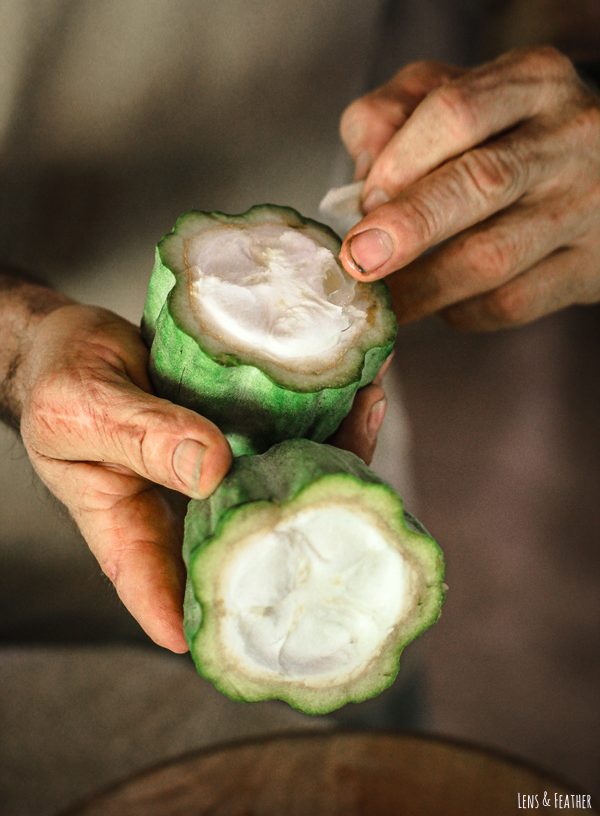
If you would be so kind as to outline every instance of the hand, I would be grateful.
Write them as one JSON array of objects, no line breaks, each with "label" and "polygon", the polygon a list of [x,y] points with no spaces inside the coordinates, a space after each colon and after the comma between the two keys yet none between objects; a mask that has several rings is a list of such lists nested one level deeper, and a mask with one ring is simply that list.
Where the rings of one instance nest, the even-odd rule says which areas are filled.
[{"label": "hand", "polygon": [[124,604],[154,641],[178,653],[188,650],[183,636],[181,607],[184,578],[181,560],[181,521],[158,484],[193,497],[205,497],[213,491],[230,467],[231,452],[225,439],[213,423],[193,412],[153,396],[146,372],[147,352],[137,328],[109,311],[73,304],[55,310],[40,322],[30,345],[30,352],[19,370],[23,400],[20,432],[34,467],[51,491],[65,504],[106,575],[111,580]]},{"label": "hand", "polygon": [[394,353],[393,351],[385,361],[372,383],[359,390],[356,394],[351,412],[344,419],[334,435],[328,440],[329,444],[351,451],[370,464],[374,454],[378,435],[383,423],[387,407],[387,403],[384,390],[382,386],[383,379],[390,366]]},{"label": "hand", "polygon": [[[160,485],[198,499],[207,496],[217,487],[231,465],[231,453],[227,441],[213,423],[194,412],[153,396],[146,371],[148,354],[136,327],[107,310],[74,304],[60,306],[40,321],[29,344],[29,353],[19,367],[19,391],[23,394],[20,432],[35,470],[54,495],[65,504],[90,548],[130,612],[155,642],[178,653],[187,650],[182,628],[182,600],[185,575],[181,559],[182,507],[176,508]],[[353,409],[333,441],[367,459],[373,454],[377,432],[385,411],[384,392],[377,383],[360,390]]]},{"label": "hand", "polygon": [[351,104],[341,119],[341,135],[356,164],[357,177],[366,175],[363,209],[367,214],[345,237],[340,258],[347,271],[359,280],[373,280],[388,276],[399,321],[408,322],[436,312],[458,328],[483,331],[522,324],[569,305],[600,300],[600,101],[579,79],[570,61],[554,49],[546,47],[509,52],[492,62],[470,70],[428,62],[411,64],[400,71],[388,84]]}]

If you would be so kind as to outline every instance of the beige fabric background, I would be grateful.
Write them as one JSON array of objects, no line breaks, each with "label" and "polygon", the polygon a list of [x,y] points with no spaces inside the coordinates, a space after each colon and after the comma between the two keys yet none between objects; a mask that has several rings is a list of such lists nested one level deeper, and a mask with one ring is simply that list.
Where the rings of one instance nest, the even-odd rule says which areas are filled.
[{"label": "beige fabric background", "polygon": [[[325,188],[346,181],[347,166],[336,138],[340,110],[371,81],[382,79],[405,60],[427,57],[457,61],[476,58],[478,15],[496,0],[394,2],[378,38],[379,3],[354,0],[120,0],[0,0],[0,243],[4,256],[44,276],[74,297],[106,306],[135,321],[139,319],[155,241],[190,207],[239,211],[260,200],[292,205],[312,216]],[[461,338],[433,322],[403,331],[396,366],[403,374],[412,425],[423,516],[446,547],[451,588],[444,617],[431,633],[408,651],[403,677],[409,676],[411,656],[426,657],[433,727],[525,755],[587,785],[597,780],[597,664],[589,645],[597,631],[597,512],[592,460],[599,443],[594,397],[594,319],[573,313],[506,335]],[[305,726],[300,715],[230,705],[204,686],[181,660],[130,646],[89,649],[29,647],[0,650],[0,801],[7,816],[51,813],[53,808],[141,765],[199,744],[269,728]],[[17,640],[145,642],[136,625],[122,609],[70,523],[34,477],[16,435],[0,427],[0,628]],[[390,406],[375,468],[410,496],[407,426],[398,396],[399,380],[393,374],[388,387]],[[490,54],[513,40],[550,36],[549,11],[537,33],[518,10],[495,20],[486,45]],[[521,0],[510,8],[549,9],[552,0]],[[392,722],[377,706],[364,710],[372,723]]]}]

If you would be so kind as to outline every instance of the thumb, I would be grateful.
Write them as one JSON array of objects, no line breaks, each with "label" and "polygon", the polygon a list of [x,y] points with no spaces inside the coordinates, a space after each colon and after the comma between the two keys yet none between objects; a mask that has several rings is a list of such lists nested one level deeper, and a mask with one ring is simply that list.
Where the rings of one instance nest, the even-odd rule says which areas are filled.
[{"label": "thumb", "polygon": [[[229,469],[232,459],[231,450],[224,436],[212,422],[192,411],[144,392],[132,383],[119,380],[108,382],[94,378],[83,387],[79,379],[71,388],[63,382],[60,387],[60,394],[43,392],[35,394],[29,413],[29,427],[24,437],[36,454],[62,460],[97,462],[124,467],[144,478],[195,498],[205,498],[216,488]],[[51,385],[49,391],[57,391]]]}]

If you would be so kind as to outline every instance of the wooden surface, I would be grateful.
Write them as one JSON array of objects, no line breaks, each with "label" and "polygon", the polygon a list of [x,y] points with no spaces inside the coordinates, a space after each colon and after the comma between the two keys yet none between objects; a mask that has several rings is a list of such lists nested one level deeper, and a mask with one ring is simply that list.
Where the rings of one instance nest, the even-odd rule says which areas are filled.
[{"label": "wooden surface", "polygon": [[569,792],[558,782],[520,763],[466,746],[422,737],[398,735],[338,733],[295,735],[230,746],[189,756],[128,781],[70,812],[70,816],[193,816],[330,816],[373,816],[393,814],[424,816],[439,814],[446,816],[504,816],[518,811],[518,794],[538,794],[541,803],[542,792]]}]

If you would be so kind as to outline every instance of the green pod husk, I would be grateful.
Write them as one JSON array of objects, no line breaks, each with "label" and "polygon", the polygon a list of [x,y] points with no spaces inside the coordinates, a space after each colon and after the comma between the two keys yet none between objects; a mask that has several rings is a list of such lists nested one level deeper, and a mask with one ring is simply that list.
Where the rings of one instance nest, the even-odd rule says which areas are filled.
[{"label": "green pod husk", "polygon": [[172,232],[158,244],[154,269],[151,276],[142,324],[144,338],[150,348],[150,376],[155,389],[159,395],[192,409],[212,420],[226,435],[235,456],[263,452],[280,440],[303,437],[323,442],[333,433],[350,410],[357,390],[372,381],[393,347],[397,324],[384,283],[358,284],[371,299],[366,329],[333,369],[291,372],[258,355],[234,353],[197,328],[189,304],[190,270],[186,260],[186,243],[206,231],[220,227],[235,226],[250,229],[256,225],[276,224],[303,232],[337,257],[340,246],[339,238],[327,227],[304,217],[291,208],[260,204],[239,215],[191,211],[179,218]]},{"label": "green pod husk", "polygon": [[[443,554],[435,541],[417,520],[404,510],[401,498],[352,453],[306,440],[291,440],[277,445],[264,454],[236,459],[229,474],[208,500],[190,502],[185,524],[184,555],[188,575],[185,598],[185,633],[197,670],[227,696],[248,702],[277,699],[309,714],[326,714],[349,702],[359,702],[378,694],[393,682],[399,670],[400,655],[407,644],[435,622],[439,616],[445,594]],[[411,577],[404,585],[381,588],[382,594],[408,593],[404,612],[370,658],[348,676],[340,674],[295,677],[284,670],[268,668],[253,646],[240,647],[237,639],[231,639],[233,607],[240,594],[233,583],[236,559],[244,557],[244,547],[254,547],[247,559],[284,524],[317,507],[331,514],[332,533],[316,545],[322,550],[318,558],[333,558],[336,544],[336,512],[353,513],[357,520],[377,530],[400,556]],[[316,603],[325,629],[328,625],[327,597],[340,585],[335,574],[320,585]],[[318,559],[311,564],[305,559],[298,570],[285,573],[289,592],[294,591],[294,581],[310,580],[310,570],[320,567]],[[243,580],[262,588],[269,582],[268,561],[257,559],[252,574]],[[308,604],[294,625],[316,613]],[[356,564],[340,577],[356,575]],[[349,648],[361,650],[359,626],[356,644]],[[248,626],[258,619],[249,614]],[[284,594],[277,603],[286,603]]]}]

